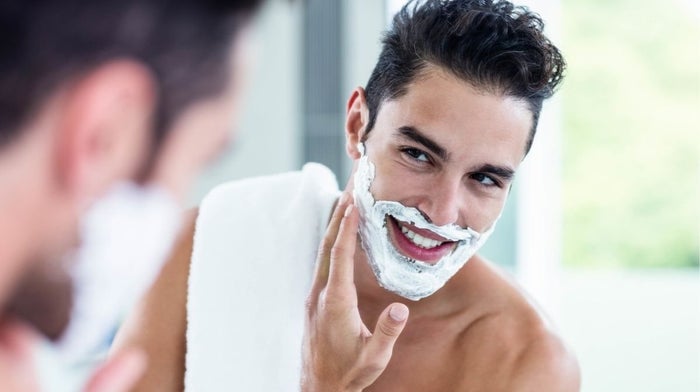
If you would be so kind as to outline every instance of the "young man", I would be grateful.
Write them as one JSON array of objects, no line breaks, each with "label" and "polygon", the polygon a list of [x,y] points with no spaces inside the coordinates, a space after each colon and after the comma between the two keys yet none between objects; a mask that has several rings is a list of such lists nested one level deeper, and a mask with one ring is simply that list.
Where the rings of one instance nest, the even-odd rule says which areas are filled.
[{"label": "young man", "polygon": [[[148,376],[153,380],[182,381],[186,362],[185,386],[196,390],[235,387],[245,390],[296,390],[300,381],[303,391],[575,391],[580,387],[577,363],[523,292],[475,252],[485,242],[500,216],[515,173],[532,144],[543,100],[551,96],[562,77],[564,62],[559,52],[542,33],[543,23],[535,14],[504,1],[430,0],[407,5],[396,17],[384,40],[383,49],[366,89],[356,88],[348,103],[345,128],[348,154],[354,161],[353,174],[328,225],[332,207],[339,194],[334,180],[325,168],[309,164],[300,172],[227,184],[215,189],[201,205],[194,238],[185,240],[137,314],[122,332],[122,341],[145,344],[149,351],[168,358]],[[321,244],[315,273],[298,261],[312,256]],[[268,372],[255,370],[268,362]],[[310,286],[304,313],[304,292]],[[303,363],[296,359],[301,348]]]},{"label": "young man", "polygon": [[[116,0],[94,1],[3,1],[0,10],[0,214],[0,390],[24,391],[38,388],[31,350],[39,332],[59,342],[61,353],[84,354],[104,336],[92,328],[109,322],[126,297],[148,283],[148,276],[156,274],[181,220],[179,207],[194,176],[227,143],[232,110],[236,107],[243,68],[246,26],[259,1],[202,1]],[[91,379],[90,390],[127,390],[144,367],[143,356],[133,352],[117,357]],[[64,262],[69,253],[77,251],[77,262]]]}]

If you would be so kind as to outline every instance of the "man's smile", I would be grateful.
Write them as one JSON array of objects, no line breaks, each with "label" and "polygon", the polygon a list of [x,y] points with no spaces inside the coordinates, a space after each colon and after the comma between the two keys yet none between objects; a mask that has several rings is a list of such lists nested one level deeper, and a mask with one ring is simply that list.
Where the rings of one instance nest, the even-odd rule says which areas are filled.
[{"label": "man's smile", "polygon": [[418,228],[406,222],[400,221],[387,214],[386,221],[390,239],[396,250],[408,258],[434,265],[443,257],[453,250],[456,244],[456,241],[450,241],[428,230]]}]

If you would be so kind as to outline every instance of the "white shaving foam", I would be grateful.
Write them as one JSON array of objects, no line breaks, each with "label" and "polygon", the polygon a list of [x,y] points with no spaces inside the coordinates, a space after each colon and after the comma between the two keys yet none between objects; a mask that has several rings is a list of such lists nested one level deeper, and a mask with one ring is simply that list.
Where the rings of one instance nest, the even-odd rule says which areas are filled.
[{"label": "white shaving foam", "polygon": [[[420,211],[412,207],[407,207],[395,201],[376,201],[369,190],[375,176],[375,167],[365,154],[364,145],[358,145],[361,155],[354,178],[354,201],[360,216],[360,226],[359,230],[362,246],[378,282],[382,287],[405,298],[416,301],[431,295],[443,286],[476,252],[486,241],[494,229],[496,222],[486,231],[481,234],[470,228],[463,228],[455,224],[437,226],[428,222]],[[388,214],[396,219],[430,231],[448,240],[457,242],[453,251],[442,257],[436,264],[431,264],[405,256],[398,251],[391,242],[386,224]]]}]

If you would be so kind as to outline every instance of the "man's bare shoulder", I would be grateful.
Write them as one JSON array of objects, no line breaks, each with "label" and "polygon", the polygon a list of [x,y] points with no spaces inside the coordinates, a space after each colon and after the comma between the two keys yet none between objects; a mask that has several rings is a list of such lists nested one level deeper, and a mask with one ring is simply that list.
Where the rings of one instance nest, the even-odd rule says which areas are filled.
[{"label": "man's bare shoulder", "polygon": [[187,318],[186,304],[187,298],[187,286],[195,225],[198,209],[187,212],[177,243],[157,279],[136,308],[131,313],[118,332],[111,350],[114,354],[128,347],[137,347],[144,351],[148,358],[148,368],[138,384],[131,391],[176,390],[183,390],[185,362]]},{"label": "man's bare shoulder", "polygon": [[465,326],[460,343],[465,353],[465,377],[471,378],[475,376],[473,369],[479,369],[478,377],[484,380],[480,390],[509,391],[579,391],[579,369],[575,357],[552,328],[551,324],[524,291],[497,269],[484,260],[479,258],[473,267],[473,273],[479,275],[479,283],[484,305],[479,316],[472,322]]},{"label": "man's bare shoulder", "polygon": [[524,391],[559,392],[580,391],[580,372],[577,360],[558,337],[551,333],[543,333],[540,337],[527,344],[521,351],[513,365],[509,382],[509,387],[505,390],[514,391]]}]

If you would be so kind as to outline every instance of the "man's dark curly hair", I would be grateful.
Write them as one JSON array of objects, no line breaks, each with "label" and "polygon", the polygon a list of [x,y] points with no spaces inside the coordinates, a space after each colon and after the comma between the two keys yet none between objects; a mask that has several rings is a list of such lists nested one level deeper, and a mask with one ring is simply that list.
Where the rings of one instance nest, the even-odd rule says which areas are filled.
[{"label": "man's dark curly hair", "polygon": [[228,58],[233,37],[259,6],[263,0],[7,0],[0,2],[0,149],[17,138],[25,123],[38,111],[45,100],[60,87],[112,59],[129,58],[142,62],[155,76],[159,97],[154,127],[156,143],[163,138],[177,114],[193,102],[222,92],[229,72]]},{"label": "man's dark curly hair", "polygon": [[369,111],[369,119],[364,139],[375,124],[378,111],[383,101],[401,98],[414,79],[430,65],[436,65],[485,92],[514,97],[526,101],[533,116],[533,125],[525,147],[525,153],[529,152],[535,133],[543,100],[552,96],[557,86],[562,80],[565,67],[563,56],[543,33],[544,24],[541,18],[524,7],[515,6],[507,1],[493,0],[429,0],[408,2],[394,17],[392,25],[382,38],[383,47],[377,63],[366,86],[366,98]]}]

